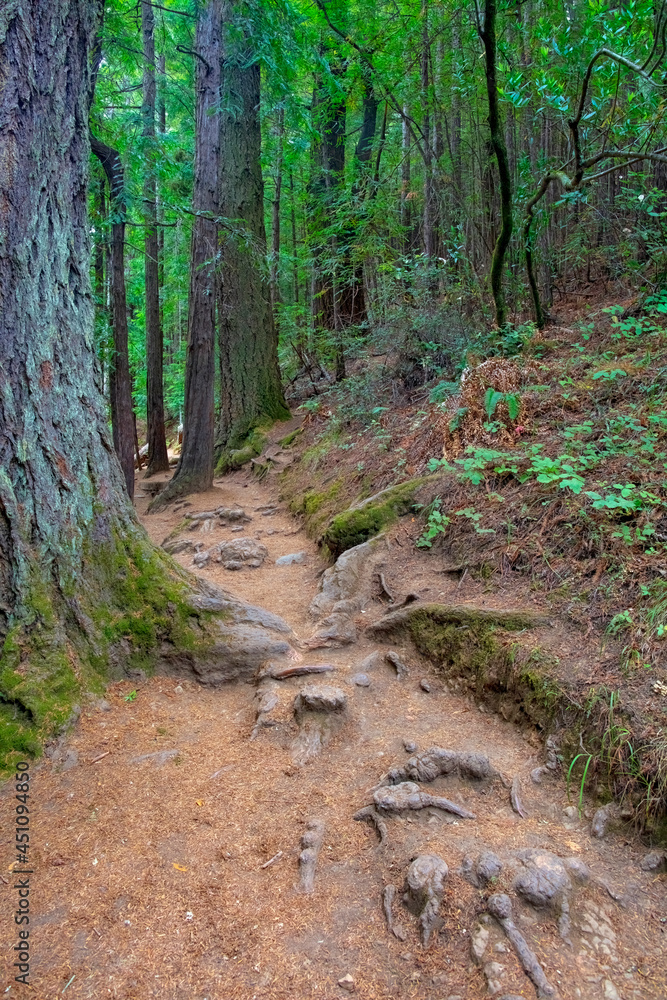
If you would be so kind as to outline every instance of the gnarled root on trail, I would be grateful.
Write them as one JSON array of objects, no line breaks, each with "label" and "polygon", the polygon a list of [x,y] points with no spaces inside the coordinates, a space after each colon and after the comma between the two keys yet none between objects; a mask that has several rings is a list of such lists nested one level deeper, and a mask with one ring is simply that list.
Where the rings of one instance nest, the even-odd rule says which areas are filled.
[{"label": "gnarled root on trail", "polygon": [[405,930],[401,924],[394,921],[393,910],[393,903],[397,889],[392,885],[386,885],[382,893],[383,909],[389,930],[398,940],[406,941],[406,934]]},{"label": "gnarled root on trail", "polygon": [[312,893],[314,889],[314,881],[315,871],[324,836],[325,826],[321,820],[311,818],[306,825],[306,831],[301,838],[301,845],[302,849],[299,859],[301,888],[304,893]]},{"label": "gnarled root on trail", "polygon": [[513,947],[524,970],[533,983],[539,998],[556,996],[556,990],[549,982],[537,958],[528,945],[524,937],[512,919],[512,903],[509,895],[498,893],[489,897],[487,901],[488,911],[499,923]]},{"label": "gnarled root on trail", "polygon": [[470,819],[475,818],[475,814],[443,797],[435,796],[421,790],[415,782],[403,782],[397,785],[384,786],[376,790],[373,795],[375,806],[378,810],[386,812],[402,812],[410,810],[419,810],[431,807],[441,809],[461,818]]},{"label": "gnarled root on trail", "polygon": [[374,805],[369,805],[359,810],[353,815],[353,819],[359,821],[365,820],[375,826],[380,840],[380,845],[383,845],[386,841],[388,833],[387,825],[377,812]]},{"label": "gnarled root on trail", "polygon": [[427,854],[419,856],[411,864],[406,875],[406,885],[407,891],[404,897],[406,904],[416,910],[419,915],[422,943],[426,948],[433,932],[439,924],[439,910],[444,894],[444,883],[448,873],[448,866],[439,856]]},{"label": "gnarled root on trail", "polygon": [[457,774],[465,779],[482,780],[497,777],[498,773],[485,755],[473,752],[458,752],[439,747],[432,747],[413,756],[402,767],[392,768],[382,780],[381,785],[394,785],[408,781],[430,782],[441,776]]}]

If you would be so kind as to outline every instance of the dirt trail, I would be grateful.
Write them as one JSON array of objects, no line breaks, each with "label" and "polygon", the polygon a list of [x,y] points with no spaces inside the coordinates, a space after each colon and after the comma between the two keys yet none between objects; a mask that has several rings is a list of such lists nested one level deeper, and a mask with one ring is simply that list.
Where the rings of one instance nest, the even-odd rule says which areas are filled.
[{"label": "dirt trail", "polygon": [[[481,998],[497,987],[496,995],[537,996],[499,924],[484,915],[488,893],[508,891],[513,898],[514,921],[563,1000],[624,1000],[665,997],[665,877],[639,868],[647,849],[614,835],[596,841],[568,801],[562,776],[549,775],[536,785],[529,775],[544,759],[538,738],[448,692],[412,648],[394,646],[411,670],[403,681],[381,656],[389,648],[364,637],[364,618],[379,614],[379,606],[358,612],[358,642],[340,649],[301,650],[302,663],[334,665],[332,674],[281,681],[274,724],[253,734],[257,703],[253,684],[214,689],[158,677],[114,684],[101,703],[86,707],[74,732],[34,773],[33,990],[15,986],[7,964],[0,985],[11,996],[57,997],[67,985],[66,999],[163,1000],[334,1000],[352,992],[363,1000]],[[307,613],[324,569],[314,545],[279,501],[275,479],[237,473],[216,482],[213,490],[157,515],[144,515],[149,498],[139,495],[137,506],[148,531],[159,545],[185,514],[239,504],[253,519],[239,533],[228,527],[182,535],[209,546],[226,538],[258,537],[270,553],[262,568],[230,572],[214,562],[198,572],[236,594],[283,616],[303,641],[315,628]],[[405,740],[423,750],[433,746],[486,754],[501,777],[481,782],[448,775],[420,787],[474,811],[470,821],[433,808],[386,818],[389,839],[382,847],[371,824],[353,821],[353,813],[372,801],[372,789],[389,768],[406,765]],[[581,860],[591,873],[584,885],[568,877],[569,930],[559,921],[562,909],[537,908],[518,898],[512,880],[531,870],[526,848]],[[427,949],[421,945],[418,920],[400,902],[411,859],[424,854],[439,855],[449,866],[437,929]],[[336,685],[348,697],[345,713],[300,724],[291,711],[297,693],[309,682]],[[311,818],[325,823],[312,895],[299,890],[300,840]],[[484,849],[497,853],[504,867],[485,889],[476,888],[458,871],[466,854],[475,859]],[[382,891],[389,884],[397,889],[393,912],[405,940],[390,934],[382,909]],[[11,787],[1,793],[4,856],[11,859]],[[369,688],[351,682],[365,657],[377,649],[381,655],[368,670]],[[526,819],[511,809],[509,784],[518,775]],[[13,926],[7,918],[0,926],[3,955],[13,946]],[[303,563],[277,567],[278,556],[305,551]],[[10,914],[10,885],[3,885],[4,913]],[[191,570],[193,552],[175,556]],[[471,933],[481,954],[471,959]]]}]

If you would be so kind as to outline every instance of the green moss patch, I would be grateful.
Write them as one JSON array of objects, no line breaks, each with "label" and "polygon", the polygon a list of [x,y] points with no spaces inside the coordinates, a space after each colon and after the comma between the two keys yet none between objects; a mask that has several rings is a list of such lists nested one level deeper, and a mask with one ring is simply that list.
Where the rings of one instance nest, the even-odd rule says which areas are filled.
[{"label": "green moss patch", "polygon": [[418,489],[436,477],[424,476],[390,487],[359,503],[334,517],[323,534],[321,540],[335,558],[348,549],[364,542],[381,532],[399,517],[412,511]]},{"label": "green moss patch", "polygon": [[79,598],[63,597],[72,587],[57,588],[39,581],[25,598],[23,618],[10,630],[0,651],[0,775],[8,773],[22,755],[37,756],[44,741],[63,730],[75,715],[75,707],[89,692],[102,692],[108,679],[139,668],[151,674],[162,661],[176,655],[190,659],[205,655],[215,641],[209,622],[218,615],[194,610],[189,602],[190,586],[186,575],[169,557],[152,547],[142,532],[131,527],[125,537],[97,545],[84,557],[85,586],[78,586]]}]

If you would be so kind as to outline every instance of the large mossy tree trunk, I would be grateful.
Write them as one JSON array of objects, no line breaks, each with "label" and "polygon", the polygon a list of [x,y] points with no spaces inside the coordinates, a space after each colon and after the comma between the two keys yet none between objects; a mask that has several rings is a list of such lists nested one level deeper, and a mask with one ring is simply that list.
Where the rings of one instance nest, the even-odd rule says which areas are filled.
[{"label": "large mossy tree trunk", "polygon": [[218,298],[221,386],[220,419],[217,438],[218,469],[222,470],[241,464],[258,449],[257,438],[252,432],[260,426],[290,416],[282,391],[277,350],[278,344],[265,265],[266,245],[263,180],[261,168],[260,97],[260,64],[256,61],[249,64],[248,52],[232,50],[226,53],[223,69],[222,94],[223,105],[221,139],[222,157],[220,180],[220,216],[226,220],[220,231],[220,276]]},{"label": "large mossy tree trunk", "polygon": [[145,165],[144,196],[145,243],[144,249],[145,271],[145,327],[146,333],[148,465],[146,477],[169,470],[165,428],[163,372],[163,335],[160,310],[159,275],[159,247],[157,217],[156,137],[155,119],[156,109],[156,74],[153,5],[147,0],[142,0],[141,9],[144,64],[143,69],[143,96],[142,109]]},{"label": "large mossy tree trunk", "polygon": [[[120,672],[170,662],[174,669],[190,669],[212,682],[254,669],[261,657],[286,648],[286,642],[266,642],[261,631],[233,633],[233,623],[249,613],[220,597],[194,600],[190,578],[150,543],[137,521],[111,439],[94,351],[94,324],[87,196],[89,159],[88,115],[91,96],[90,50],[101,10],[97,0],[11,0],[0,8],[0,286],[0,773],[24,754],[38,751],[40,740],[66,723],[84,692],[101,687],[110,665]],[[226,608],[227,620],[220,625],[211,613]],[[269,616],[268,628],[288,628]],[[255,640],[253,667],[246,650]]]},{"label": "large mossy tree trunk", "polygon": [[222,48],[222,0],[210,0],[199,7],[195,44],[196,100],[195,151],[193,201],[194,222],[192,231],[185,386],[184,429],[181,457],[174,477],[150,508],[157,509],[173,498],[189,493],[206,491],[212,486],[214,467],[215,413],[215,352],[216,306],[215,297],[219,200],[220,144],[220,95]]}]

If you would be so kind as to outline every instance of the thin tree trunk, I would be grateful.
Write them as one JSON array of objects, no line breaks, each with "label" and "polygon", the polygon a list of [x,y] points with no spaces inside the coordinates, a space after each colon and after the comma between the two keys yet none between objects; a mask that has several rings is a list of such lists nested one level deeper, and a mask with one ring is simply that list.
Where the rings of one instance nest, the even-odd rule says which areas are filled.
[{"label": "thin tree trunk", "polygon": [[271,306],[269,285],[263,271],[263,260],[266,250],[263,183],[261,170],[260,95],[260,64],[252,61],[249,52],[226,52],[223,81],[222,141],[224,161],[220,174],[220,213],[223,218],[234,220],[234,229],[221,229],[219,248],[223,276],[218,285],[218,306],[222,379],[220,420],[216,445],[219,453],[219,469],[232,467],[250,457],[253,445],[243,448],[251,431],[263,423],[290,417],[281,386],[277,349],[277,334]]},{"label": "thin tree trunk", "polygon": [[[165,269],[165,231],[164,226],[158,225],[158,276],[160,316],[159,323],[163,339],[163,350],[165,329],[164,319]],[[158,127],[160,135],[164,137],[166,133],[166,59],[165,54],[161,53],[158,58]],[[158,223],[164,223],[164,208],[158,184],[157,193],[157,211]],[[167,338],[167,348],[166,352],[169,359],[173,360],[172,342],[171,338]]]},{"label": "thin tree trunk", "polygon": [[496,241],[492,258],[490,279],[496,314],[496,322],[499,329],[503,329],[507,323],[507,309],[503,286],[503,276],[506,254],[509,247],[513,226],[511,176],[499,100],[497,77],[496,0],[485,0],[484,23],[481,34],[486,56],[486,82],[489,114],[488,118],[492,144],[497,163],[500,184],[501,228]]},{"label": "thin tree trunk", "polygon": [[124,257],[126,200],[123,168],[118,151],[90,135],[92,151],[101,162],[109,183],[111,205],[113,217],[110,257],[110,272],[111,316],[113,339],[113,356],[110,361],[110,405],[114,446],[124,474],[128,494],[131,499],[134,494],[134,436],[132,388],[129,360],[128,333]]},{"label": "thin tree trunk", "polygon": [[155,148],[156,74],[155,61],[154,18],[152,3],[147,0],[142,0],[141,5],[144,64],[143,69],[143,102],[142,107],[145,167],[144,192],[145,246],[144,253],[145,275],[145,317],[147,373],[147,416],[148,462],[146,478],[169,469],[165,430],[163,384],[163,336],[160,317],[159,280],[159,253],[157,219],[157,186],[155,164],[156,153]]},{"label": "thin tree trunk", "polygon": [[424,180],[423,237],[423,248],[425,256],[430,259],[434,253],[432,152],[431,145],[431,104],[429,66],[430,62],[429,13],[428,0],[422,0],[422,39],[421,62],[421,89],[423,122]]},{"label": "thin tree trunk", "polygon": [[412,233],[411,202],[409,199],[411,179],[411,138],[407,107],[404,107],[404,116],[402,120],[402,150],[401,173],[400,220],[403,236],[404,252],[408,252],[413,248]]},{"label": "thin tree trunk", "polygon": [[284,122],[284,109],[280,108],[278,114],[276,169],[274,179],[274,196],[272,204],[272,241],[271,264],[271,304],[273,309],[280,300],[279,279],[279,262],[281,235],[280,219],[281,197],[283,174],[283,152],[285,127]]},{"label": "thin tree trunk", "polygon": [[193,203],[195,217],[192,233],[185,388],[184,430],[181,457],[173,480],[151,505],[158,509],[174,497],[188,493],[205,491],[212,485],[213,473],[215,421],[214,413],[215,363],[215,285],[217,245],[217,217],[219,209],[218,179],[220,170],[220,94],[222,46],[222,0],[210,0],[200,10],[196,31],[196,127]]}]

